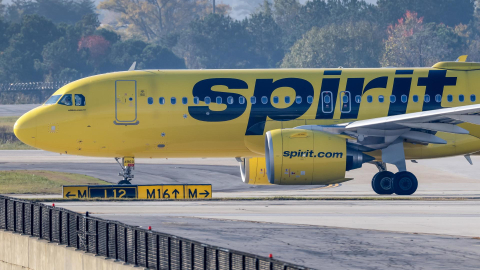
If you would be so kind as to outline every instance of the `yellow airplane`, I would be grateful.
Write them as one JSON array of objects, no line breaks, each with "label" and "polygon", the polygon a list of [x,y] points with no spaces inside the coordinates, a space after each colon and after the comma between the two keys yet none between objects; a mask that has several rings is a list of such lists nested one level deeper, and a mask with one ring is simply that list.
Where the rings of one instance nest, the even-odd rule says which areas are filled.
[{"label": "yellow airplane", "polygon": [[[429,68],[323,69],[212,70],[136,70],[98,75],[75,81],[59,89],[45,103],[22,116],[15,124],[14,132],[21,141],[34,147],[57,153],[123,159],[120,184],[129,184],[133,177],[132,170],[135,158],[231,157],[239,160],[243,181],[250,184],[307,185],[323,185],[347,181],[344,172],[362,167],[363,162],[375,164],[380,171],[372,179],[373,190],[379,194],[412,195],[419,185],[416,177],[406,170],[406,160],[412,160],[462,155],[470,162],[469,154],[480,151],[480,105],[477,98],[480,94],[480,63],[454,62],[440,62]],[[392,164],[399,170],[395,174],[386,170],[386,163]]]}]

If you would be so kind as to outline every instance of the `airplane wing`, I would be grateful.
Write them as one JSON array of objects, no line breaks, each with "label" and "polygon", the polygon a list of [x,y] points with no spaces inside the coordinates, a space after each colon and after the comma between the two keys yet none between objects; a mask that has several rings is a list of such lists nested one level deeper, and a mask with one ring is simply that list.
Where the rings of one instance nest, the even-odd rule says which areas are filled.
[{"label": "airplane wing", "polygon": [[327,126],[308,125],[295,127],[301,129],[306,129],[317,130],[340,135],[346,135],[352,138],[349,143],[358,145],[361,150],[366,151],[370,150],[383,149],[387,147],[399,138],[401,138],[411,142],[423,144],[445,144],[448,142],[434,135],[438,132],[443,132],[459,134],[469,134],[469,131],[456,125],[463,123],[470,123],[480,125],[480,104],[472,105],[421,112],[392,116],[357,121],[343,124]]}]

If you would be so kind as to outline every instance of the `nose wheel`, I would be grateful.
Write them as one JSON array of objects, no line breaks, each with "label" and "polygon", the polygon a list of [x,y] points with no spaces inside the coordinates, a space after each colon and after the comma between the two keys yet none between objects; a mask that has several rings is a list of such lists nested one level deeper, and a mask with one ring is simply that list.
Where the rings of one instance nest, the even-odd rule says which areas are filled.
[{"label": "nose wheel", "polygon": [[115,158],[115,159],[120,166],[122,170],[123,171],[119,173],[119,176],[122,176],[123,178],[124,179],[118,182],[119,185],[131,185],[130,181],[134,178],[134,176],[132,172],[134,169],[134,158],[132,157],[125,157],[123,158],[122,159],[122,163],[118,160],[121,158]]}]

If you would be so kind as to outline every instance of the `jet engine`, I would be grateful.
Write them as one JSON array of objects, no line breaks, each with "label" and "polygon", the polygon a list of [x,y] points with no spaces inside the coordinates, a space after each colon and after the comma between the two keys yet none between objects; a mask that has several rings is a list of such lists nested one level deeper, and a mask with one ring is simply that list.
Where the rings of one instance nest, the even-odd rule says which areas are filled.
[{"label": "jet engine", "polygon": [[363,163],[374,160],[374,158],[364,154],[360,151],[348,148],[346,139],[325,132],[299,129],[279,129],[266,132],[265,145],[265,155],[266,177],[271,184],[286,185],[320,185],[336,183],[346,181],[345,176],[345,172],[354,169],[361,168]]}]

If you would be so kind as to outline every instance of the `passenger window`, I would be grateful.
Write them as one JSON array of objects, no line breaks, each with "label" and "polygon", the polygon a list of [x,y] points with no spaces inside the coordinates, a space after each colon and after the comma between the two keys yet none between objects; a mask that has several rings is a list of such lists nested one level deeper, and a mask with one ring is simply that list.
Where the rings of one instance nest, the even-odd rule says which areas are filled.
[{"label": "passenger window", "polygon": [[159,104],[161,105],[165,104],[165,98],[161,97],[159,99]]},{"label": "passenger window", "polygon": [[396,96],[395,95],[391,95],[390,97],[390,101],[391,103],[395,103],[396,101]]},{"label": "passenger window", "polygon": [[475,102],[476,100],[476,95],[474,94],[473,93],[470,97],[471,102]]},{"label": "passenger window", "polygon": [[241,96],[240,98],[239,96],[239,104],[244,104],[245,102],[245,97]]},{"label": "passenger window", "polygon": [[286,104],[289,104],[291,100],[290,101],[290,96],[285,96],[285,99],[284,100]]},{"label": "passenger window", "polygon": [[176,104],[176,99],[177,98],[173,97],[171,99],[171,104],[174,105]]},{"label": "passenger window", "polygon": [[253,96],[251,98],[251,104],[256,104],[256,98],[257,97]]},{"label": "passenger window", "polygon": [[[308,96],[307,98],[307,102],[308,104],[312,104],[313,102],[313,97],[312,96]],[[327,103],[329,103],[328,101]]]},{"label": "passenger window", "polygon": [[188,98],[187,97],[183,97],[182,100],[182,104],[186,105],[187,103],[188,105]]},{"label": "passenger window", "polygon": [[408,100],[408,99],[407,95],[402,95],[401,98],[402,103],[406,103]]},{"label": "passenger window", "polygon": [[[80,94],[75,94],[75,106],[85,106],[85,99],[84,95]],[[152,99],[152,104],[153,102],[153,97]]]},{"label": "passenger window", "polygon": [[230,96],[227,98],[227,103],[229,104],[233,104],[234,100],[234,98]]},{"label": "passenger window", "polygon": [[424,97],[424,101],[425,103],[429,103],[430,101],[430,97],[427,93]]},{"label": "passenger window", "polygon": [[273,102],[274,104],[278,104],[279,102],[279,98],[276,96],[273,97]]},{"label": "passenger window", "polygon": [[296,98],[296,102],[297,104],[301,104],[302,102],[302,97],[301,96],[297,96]]},{"label": "passenger window", "polygon": [[447,101],[450,102],[454,101],[453,100],[453,96],[452,95],[448,95],[447,97]]},{"label": "passenger window", "polygon": [[193,103],[195,104],[199,104],[199,98],[198,97],[194,97],[193,99]]},{"label": "passenger window", "polygon": [[460,95],[459,96],[459,100],[460,102],[464,102],[464,95],[462,94]]},{"label": "passenger window", "polygon": [[367,98],[367,102],[370,103],[373,101],[373,97],[370,95],[368,95]]},{"label": "passenger window", "polygon": [[413,95],[413,100],[416,104],[417,103],[419,99],[418,100],[418,95]]},{"label": "passenger window", "polygon": [[383,95],[379,95],[378,100],[381,104],[382,103],[384,102],[384,96]]},{"label": "passenger window", "polygon": [[262,104],[267,104],[268,102],[268,98],[265,96],[264,95],[261,99]]},{"label": "passenger window", "polygon": [[342,99],[343,99],[343,103],[345,104],[349,102],[349,97],[346,95],[344,95]]},{"label": "passenger window", "polygon": [[67,94],[65,95],[64,95],[61,99],[58,104],[64,105],[67,106],[72,106],[72,96],[71,94]]},{"label": "passenger window", "polygon": [[207,96],[206,96],[204,100],[205,104],[207,104],[207,105],[211,103],[211,98]]},{"label": "passenger window", "polygon": [[359,104],[360,102],[361,104],[361,96],[360,95],[356,95],[355,98],[355,102]]},{"label": "passenger window", "polygon": [[55,96],[51,96],[45,103],[45,105],[56,104],[59,99],[60,99],[61,95],[53,95]]},{"label": "passenger window", "polygon": [[222,104],[222,97],[219,97],[219,95],[216,99],[216,103],[218,104]]},{"label": "passenger window", "polygon": [[153,98],[151,97],[149,97],[148,100],[147,99],[149,105],[152,105],[153,103]]},{"label": "passenger window", "polygon": [[438,103],[440,103],[442,100],[442,96],[439,94],[438,93],[435,97],[435,101]]}]

